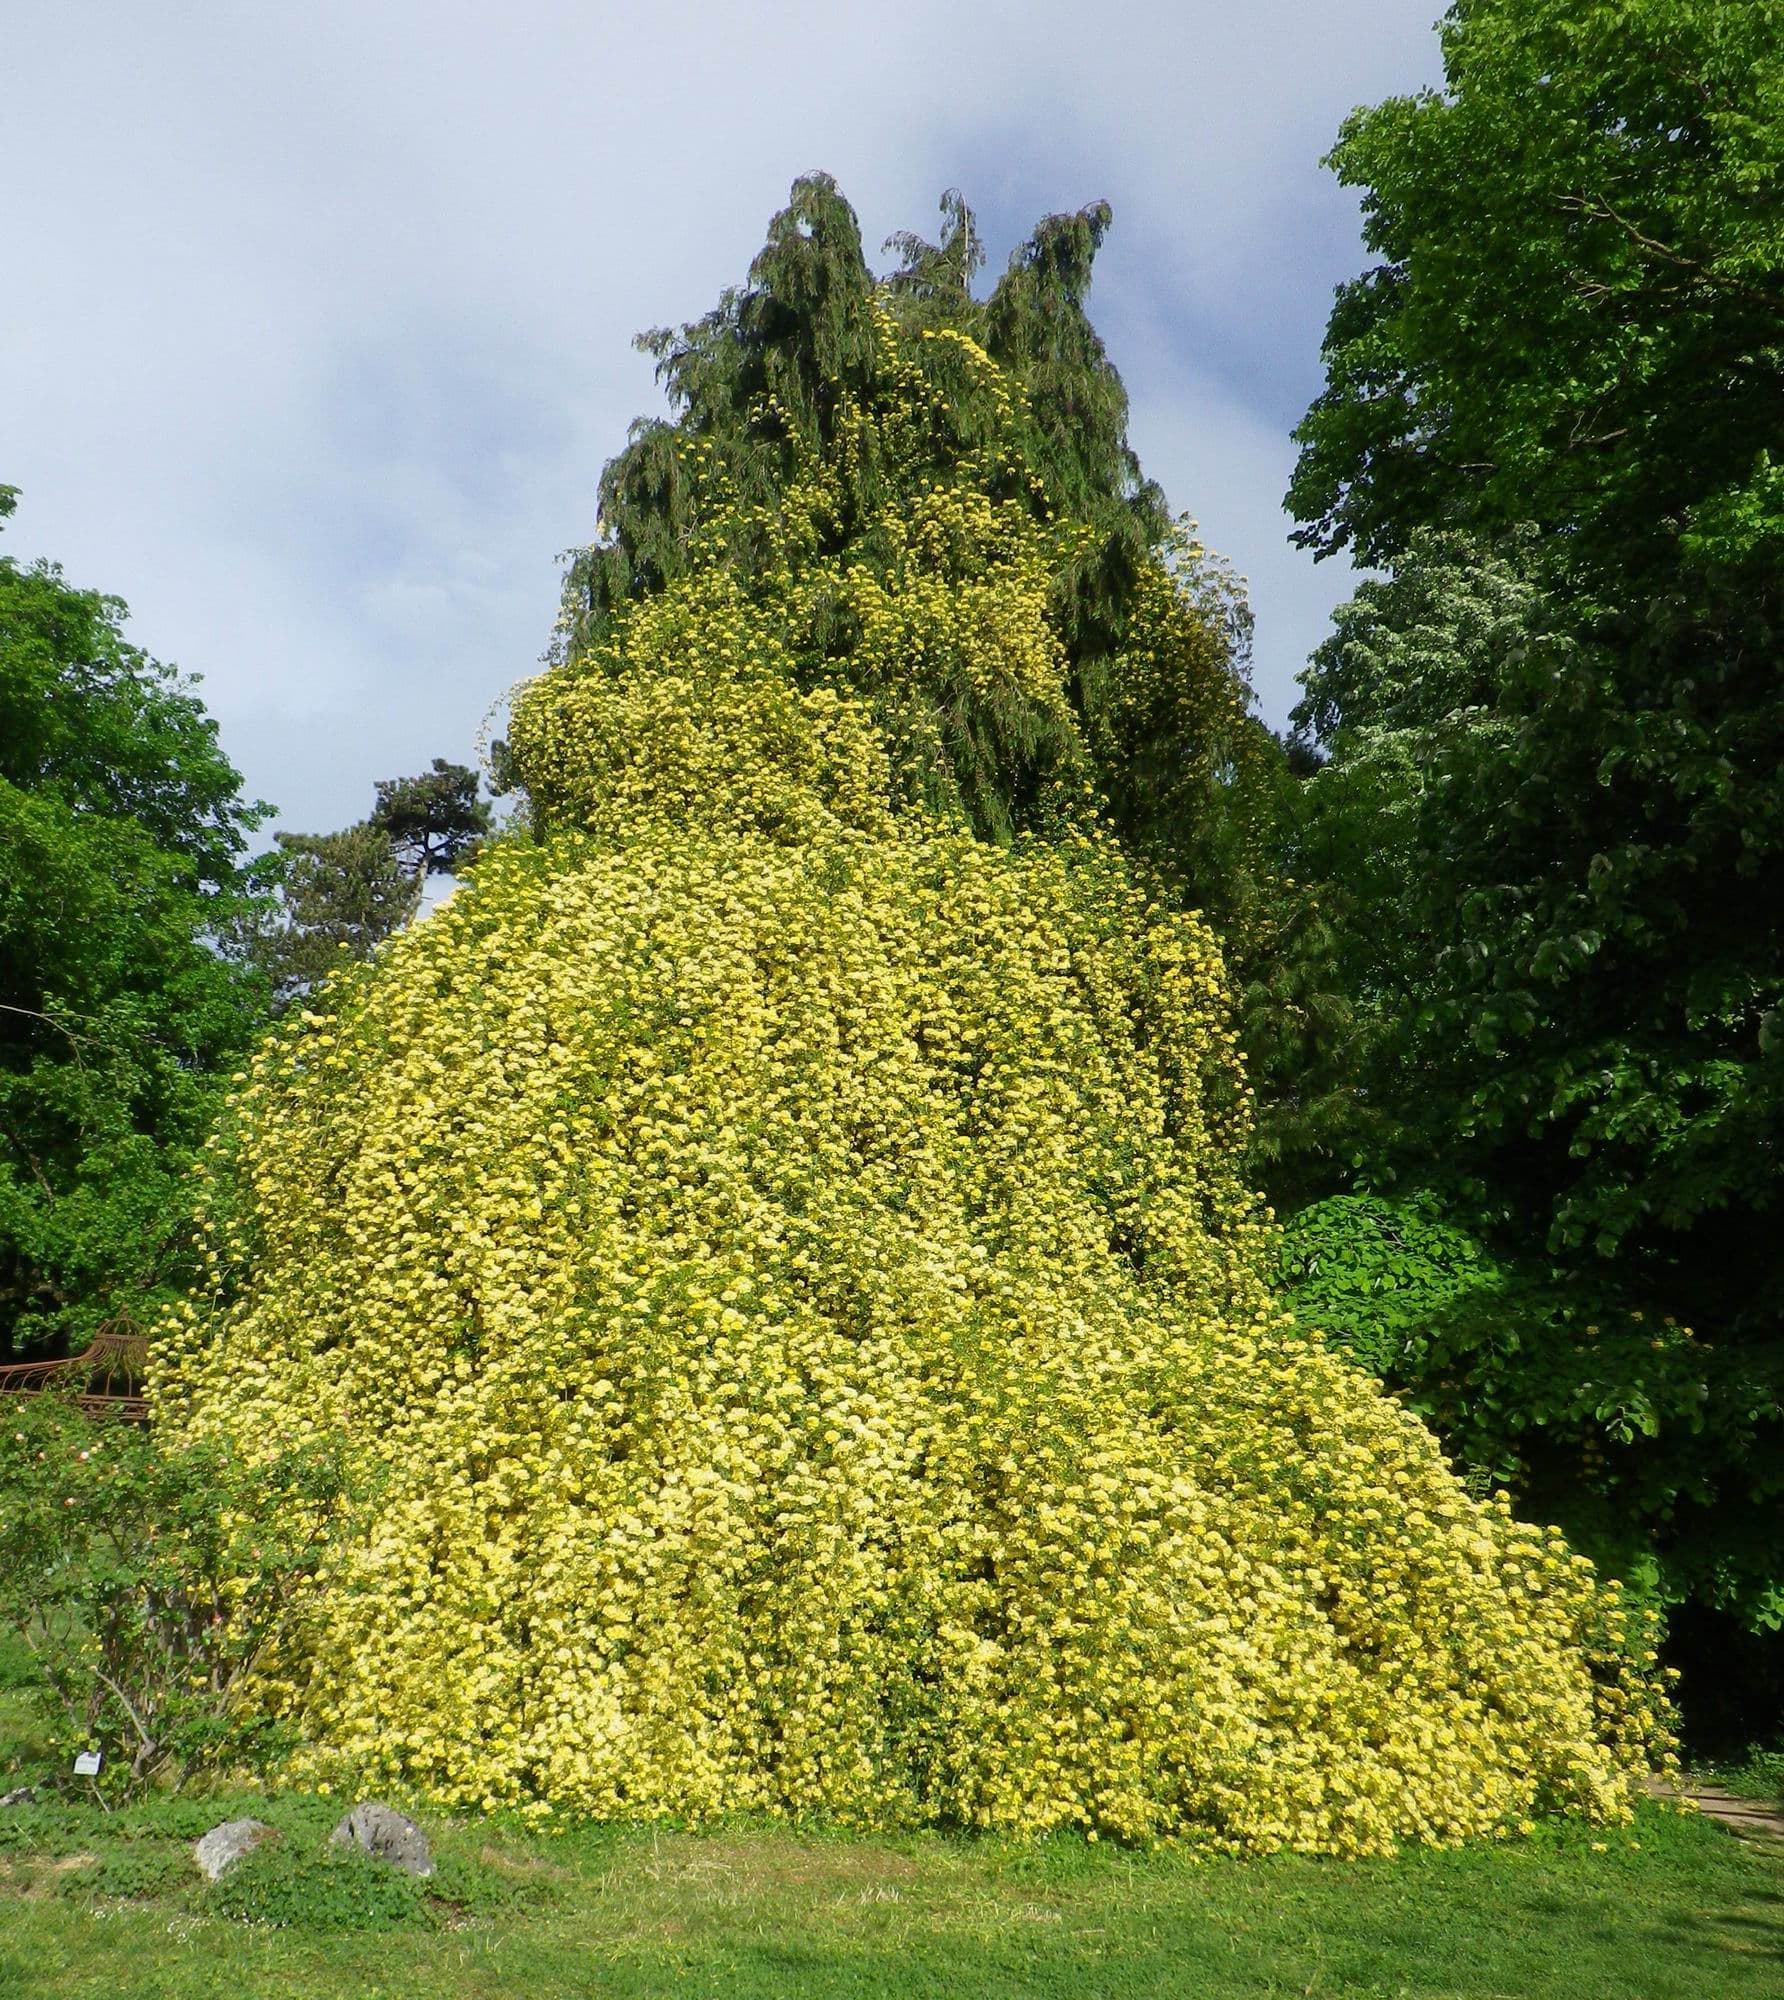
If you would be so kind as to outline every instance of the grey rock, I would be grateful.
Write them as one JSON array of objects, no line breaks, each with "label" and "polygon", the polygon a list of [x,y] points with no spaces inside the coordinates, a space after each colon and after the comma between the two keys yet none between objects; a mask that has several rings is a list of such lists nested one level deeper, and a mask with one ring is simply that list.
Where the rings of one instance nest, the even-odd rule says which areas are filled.
[{"label": "grey rock", "polygon": [[27,1784],[0,1795],[0,1808],[12,1807],[29,1803],[35,1798],[39,1787],[34,1784]]},{"label": "grey rock", "polygon": [[372,1801],[358,1803],[331,1833],[331,1844],[356,1846],[364,1852],[421,1878],[433,1875],[433,1865],[429,1844],[420,1827],[411,1819],[380,1802]]},{"label": "grey rock", "polygon": [[264,1841],[278,1836],[273,1828],[253,1818],[242,1818],[219,1823],[194,1844],[194,1858],[199,1868],[210,1881],[216,1881],[232,1866]]}]

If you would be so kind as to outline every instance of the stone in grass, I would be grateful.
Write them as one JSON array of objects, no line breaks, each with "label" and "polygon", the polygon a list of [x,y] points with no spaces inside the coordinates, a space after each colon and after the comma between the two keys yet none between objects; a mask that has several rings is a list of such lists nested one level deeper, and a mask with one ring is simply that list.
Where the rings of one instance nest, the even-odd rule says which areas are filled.
[{"label": "stone in grass", "polygon": [[331,1845],[352,1845],[415,1876],[428,1877],[434,1872],[428,1841],[416,1822],[378,1801],[360,1802],[336,1827],[331,1836]]},{"label": "stone in grass", "polygon": [[249,1817],[224,1822],[211,1829],[195,1843],[193,1852],[197,1865],[209,1880],[215,1882],[234,1864],[268,1838],[277,1838],[276,1830],[256,1819]]}]

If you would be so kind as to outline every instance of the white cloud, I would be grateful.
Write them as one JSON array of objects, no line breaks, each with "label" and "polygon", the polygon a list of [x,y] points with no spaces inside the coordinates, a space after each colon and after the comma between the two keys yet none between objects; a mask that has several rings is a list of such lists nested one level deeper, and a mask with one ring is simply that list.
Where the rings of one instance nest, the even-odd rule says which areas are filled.
[{"label": "white cloud", "polygon": [[1094,309],[1134,391],[1134,435],[1148,467],[1253,579],[1265,707],[1280,718],[1293,672],[1342,582],[1285,548],[1286,430],[1312,391],[1329,286],[1358,263],[1352,206],[1315,164],[1349,106],[1433,75],[1432,0],[1300,0],[1242,10],[1204,0],[1158,5],[587,6],[336,0],[294,8],[12,0],[0,105],[15,182],[7,255],[11,311],[0,322],[0,476],[26,489],[6,544],[131,600],[137,641],[196,672],[247,783],[299,826],[337,825],[367,809],[374,778],[468,753],[491,701],[535,665],[555,612],[557,552],[588,536],[599,467],[655,392],[629,338],[641,326],[693,317],[742,272],[796,172],[826,166],[857,205],[870,251],[895,227],[928,227],[943,186],[963,185],[1001,256],[1040,214],[1107,196],[1117,209]]}]

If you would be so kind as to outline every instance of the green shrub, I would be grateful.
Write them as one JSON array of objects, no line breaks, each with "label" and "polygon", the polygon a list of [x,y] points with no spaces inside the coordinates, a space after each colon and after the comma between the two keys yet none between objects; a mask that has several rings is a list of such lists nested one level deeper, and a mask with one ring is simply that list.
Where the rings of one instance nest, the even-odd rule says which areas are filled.
[{"label": "green shrub", "polygon": [[276,1454],[247,1474],[226,1448],[210,1445],[171,1446],[150,1430],[87,1418],[66,1398],[46,1395],[13,1404],[0,1425],[0,1620],[27,1653],[33,1670],[22,1691],[46,1720],[58,1759],[93,1746],[107,1753],[100,1788],[116,1796],[158,1777],[178,1782],[199,1767],[263,1755],[276,1735],[270,1718],[241,1697],[245,1676],[262,1660],[321,1558],[344,1494],[334,1455],[317,1447]]},{"label": "green shrub", "polygon": [[1503,1486],[1524,1514],[1563,1526],[1571,1539],[1648,1598],[1672,1603],[1713,1583],[1692,1567],[1703,1555],[1678,1547],[1667,1526],[1700,1483],[1707,1417],[1723,1356],[1691,1329],[1619,1295],[1611,1273],[1593,1291],[1554,1280],[1541,1260],[1514,1261],[1450,1218],[1438,1197],[1426,1191],[1401,1199],[1345,1194],[1312,1204],[1287,1222],[1278,1269],[1299,1318],[1377,1377],[1428,1422],[1478,1486]]}]

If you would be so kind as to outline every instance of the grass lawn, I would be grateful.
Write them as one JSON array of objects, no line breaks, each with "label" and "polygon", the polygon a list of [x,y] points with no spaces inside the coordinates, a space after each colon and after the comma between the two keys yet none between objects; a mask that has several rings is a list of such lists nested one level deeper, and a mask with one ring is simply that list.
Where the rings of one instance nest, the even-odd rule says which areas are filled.
[{"label": "grass lawn", "polygon": [[1766,1752],[1753,1751],[1741,1764],[1717,1767],[1704,1774],[1734,1795],[1767,1804],[1784,1815],[1784,1750]]},{"label": "grass lawn", "polygon": [[[0,1994],[43,2000],[261,2000],[601,1996],[1075,1996],[1478,1996],[1478,2000],[1777,2000],[1784,1991],[1784,1869],[1713,1825],[1650,1808],[1631,1832],[1606,1836],[1553,1828],[1518,1844],[1347,1865],[1288,1858],[1246,1863],[1131,1854],[1058,1838],[1033,1845],[936,1837],[842,1838],[739,1826],[693,1834],[586,1827],[552,1839],[493,1824],[432,1824],[439,1872],[423,1886],[366,1861],[327,1858],[325,1840],[340,1800],[238,1795],[158,1801],[107,1816],[93,1805],[37,1804],[0,1811]],[[282,1834],[212,1889],[189,1861],[189,1840],[221,1818],[245,1811],[270,1821]]]},{"label": "grass lawn", "polygon": [[[739,1824],[692,1833],[584,1826],[550,1837],[497,1822],[450,1823],[424,1814],[439,1868],[425,1885],[325,1845],[345,1802],[288,1793],[151,1799],[107,1814],[95,1802],[48,1800],[0,1809],[0,2000],[458,2000],[721,1995],[743,2000],[1071,1995],[1073,2000],[1247,2000],[1247,1996],[1405,1996],[1439,2000],[1777,2000],[1784,1995],[1784,1862],[1750,1850],[1718,1826],[1653,1807],[1626,1833],[1545,1826],[1530,1840],[1367,1863],[1198,1861],[1055,1838],[1035,1844],[925,1836],[863,1838]],[[281,1835],[212,1887],[193,1868],[189,1843],[219,1820],[248,1813],[270,1822]],[[19,1688],[0,1686],[0,1793],[43,1762]],[[1757,1795],[1784,1775],[1775,1757],[1717,1777]]]}]

